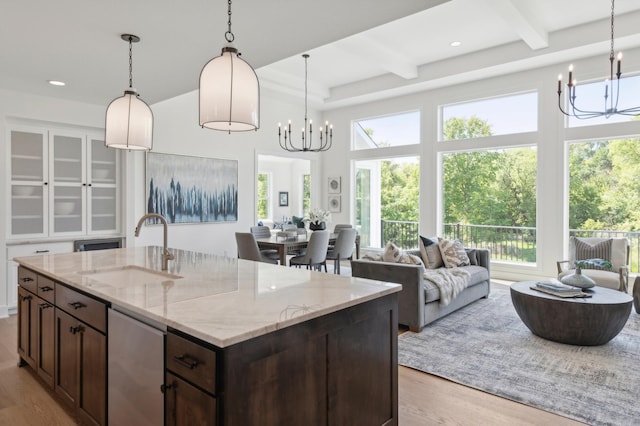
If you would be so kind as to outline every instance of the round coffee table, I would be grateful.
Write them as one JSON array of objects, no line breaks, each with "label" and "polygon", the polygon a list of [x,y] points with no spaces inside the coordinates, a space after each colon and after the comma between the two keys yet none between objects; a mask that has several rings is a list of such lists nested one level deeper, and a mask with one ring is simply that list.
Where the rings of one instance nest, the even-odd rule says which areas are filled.
[{"label": "round coffee table", "polygon": [[530,281],[512,283],[510,292],[514,308],[524,323],[532,332],[540,337],[557,342],[575,345],[593,346],[605,344],[616,336],[622,329],[628,320],[634,299],[629,295],[618,291],[596,286],[588,290],[592,297],[588,298],[561,298],[531,289],[536,282]]}]

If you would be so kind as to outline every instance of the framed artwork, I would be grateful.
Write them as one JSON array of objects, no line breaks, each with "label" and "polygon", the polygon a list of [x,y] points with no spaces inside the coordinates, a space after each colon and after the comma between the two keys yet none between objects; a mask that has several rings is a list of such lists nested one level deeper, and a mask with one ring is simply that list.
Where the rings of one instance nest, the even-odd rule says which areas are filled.
[{"label": "framed artwork", "polygon": [[341,211],[341,196],[339,195],[333,195],[328,197],[328,201],[329,211],[333,213],[336,213]]},{"label": "framed artwork", "polygon": [[288,192],[279,192],[279,206],[288,206]]},{"label": "framed artwork", "polygon": [[341,178],[339,177],[329,177],[328,180],[328,192],[330,193],[337,194],[341,193]]},{"label": "framed artwork", "polygon": [[[146,155],[146,191],[147,213],[159,213],[170,223],[234,222],[238,219],[238,161],[149,152]],[[149,223],[160,223],[155,219],[151,219]]]}]

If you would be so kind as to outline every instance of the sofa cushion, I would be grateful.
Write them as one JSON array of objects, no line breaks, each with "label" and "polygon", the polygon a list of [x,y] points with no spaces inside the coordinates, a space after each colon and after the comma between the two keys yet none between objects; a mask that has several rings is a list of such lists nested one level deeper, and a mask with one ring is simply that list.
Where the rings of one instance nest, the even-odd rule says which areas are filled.
[{"label": "sofa cushion", "polygon": [[470,265],[478,265],[477,255],[477,251],[474,249],[466,249],[467,255],[469,257]]},{"label": "sofa cushion", "polygon": [[444,265],[440,249],[437,240],[420,236],[419,241],[422,260],[426,268],[433,269],[439,268],[444,266]]},{"label": "sofa cushion", "polygon": [[462,243],[457,239],[449,240],[438,238],[438,245],[439,245],[444,265],[448,268],[470,265],[470,261],[466,251]]},{"label": "sofa cushion", "polygon": [[[471,287],[489,280],[489,274],[487,269],[481,266],[475,266],[471,265],[459,268],[471,273],[468,281],[467,288]],[[436,301],[440,299],[440,292],[437,286],[430,281],[425,279],[424,281],[425,303]]]},{"label": "sofa cushion", "polygon": [[402,250],[395,245],[390,240],[386,245],[384,250],[382,254],[382,259],[387,262],[398,262],[402,254]]}]

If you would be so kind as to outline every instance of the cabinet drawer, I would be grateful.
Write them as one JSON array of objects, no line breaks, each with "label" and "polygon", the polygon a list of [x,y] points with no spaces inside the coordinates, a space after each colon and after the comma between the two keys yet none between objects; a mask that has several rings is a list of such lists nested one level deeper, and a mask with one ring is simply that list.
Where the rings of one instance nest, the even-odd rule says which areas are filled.
[{"label": "cabinet drawer", "polygon": [[47,242],[31,244],[16,244],[7,246],[7,259],[10,260],[16,257],[21,257],[45,254],[68,253],[73,252],[73,242],[69,241],[70,242]]},{"label": "cabinet drawer", "polygon": [[34,272],[21,266],[18,269],[18,284],[25,289],[35,294],[37,293],[37,274]]},{"label": "cabinet drawer", "polygon": [[181,376],[187,380],[207,391],[215,394],[215,367],[216,355],[214,351],[170,332],[167,334],[166,353],[166,368]]},{"label": "cabinet drawer", "polygon": [[38,296],[47,301],[54,304],[55,286],[54,281],[47,277],[38,274],[37,283],[37,292]]},{"label": "cabinet drawer", "polygon": [[103,333],[106,333],[106,323],[107,307],[104,303],[93,298],[82,294],[59,283],[55,283],[55,294],[56,306],[78,319],[88,324]]}]

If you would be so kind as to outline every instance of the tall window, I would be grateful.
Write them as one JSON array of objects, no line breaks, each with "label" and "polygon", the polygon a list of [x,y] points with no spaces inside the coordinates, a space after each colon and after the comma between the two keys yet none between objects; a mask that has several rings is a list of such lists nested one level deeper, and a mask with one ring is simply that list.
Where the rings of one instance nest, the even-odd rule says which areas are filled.
[{"label": "tall window", "polygon": [[265,219],[271,217],[270,212],[270,192],[271,194],[270,185],[270,175],[267,173],[259,173],[257,177],[257,215],[258,219]]},{"label": "tall window", "polygon": [[572,143],[569,148],[569,229],[570,235],[585,236],[598,236],[627,237],[632,248],[631,257],[631,272],[638,272],[640,215],[640,137]]},{"label": "tall window", "polygon": [[353,132],[352,149],[355,150],[391,147],[416,144],[420,144],[420,113],[416,111],[409,112],[353,121]]},{"label": "tall window", "polygon": [[305,215],[310,211],[311,207],[311,178],[310,174],[304,174],[302,177],[302,214]]},{"label": "tall window", "polygon": [[[491,249],[492,259],[515,262],[536,263],[536,224],[537,148],[523,144],[519,146],[517,139],[491,138],[494,136],[537,131],[537,93],[523,93],[441,107],[443,120],[440,137],[442,141],[467,140],[470,148],[463,151],[441,153],[444,234],[450,238],[458,238],[466,245]],[[481,137],[495,142],[495,147],[479,150],[473,148],[473,139]]]},{"label": "tall window", "polygon": [[442,123],[441,140],[453,140],[528,132],[537,131],[538,116],[537,93],[531,93],[517,94],[450,105],[442,107]]},{"label": "tall window", "polygon": [[356,226],[361,237],[361,244],[366,247],[382,248],[390,240],[402,248],[416,248],[418,244],[419,204],[419,157],[402,157],[396,158],[355,161],[355,216]]}]

